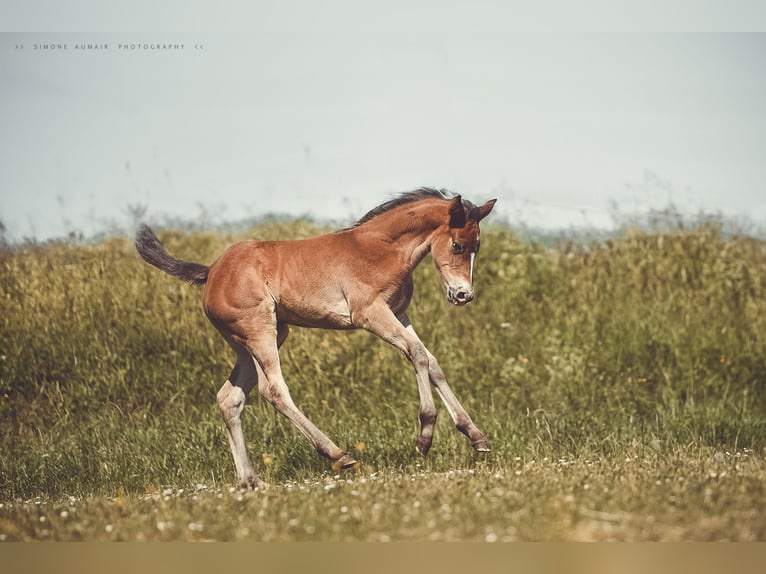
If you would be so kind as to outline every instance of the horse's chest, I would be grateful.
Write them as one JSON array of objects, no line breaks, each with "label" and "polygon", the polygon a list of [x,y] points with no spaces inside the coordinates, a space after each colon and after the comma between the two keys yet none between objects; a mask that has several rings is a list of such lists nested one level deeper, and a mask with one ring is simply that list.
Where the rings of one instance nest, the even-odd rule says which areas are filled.
[{"label": "horse's chest", "polygon": [[388,297],[387,304],[394,314],[398,315],[406,311],[408,307],[414,292],[414,285],[411,277],[408,275],[398,288],[392,291],[392,294]]}]

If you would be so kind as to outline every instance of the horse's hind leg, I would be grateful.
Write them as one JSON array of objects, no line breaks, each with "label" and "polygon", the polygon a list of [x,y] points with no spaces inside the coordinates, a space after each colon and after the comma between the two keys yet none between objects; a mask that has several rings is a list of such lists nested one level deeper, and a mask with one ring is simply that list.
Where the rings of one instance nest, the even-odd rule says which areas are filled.
[{"label": "horse's hind leg", "polygon": [[241,424],[241,416],[248,393],[258,384],[258,374],[250,353],[242,347],[230,342],[230,344],[237,354],[237,362],[229,378],[217,393],[217,401],[223,417],[239,481],[242,488],[262,488],[264,484],[254,471],[248,456]]},{"label": "horse's hind leg", "polygon": [[[275,345],[275,338],[265,333],[261,333],[254,338],[248,340],[247,344],[256,362],[256,367],[258,371],[258,385],[259,391],[279,412],[287,417],[312,444],[318,453],[333,461],[333,466],[337,469],[348,468],[355,465],[356,461],[352,456],[341,449],[311,422],[297,407],[293,401],[282,375],[278,351],[278,345]],[[287,324],[279,324],[277,341],[281,343],[287,335]]]}]

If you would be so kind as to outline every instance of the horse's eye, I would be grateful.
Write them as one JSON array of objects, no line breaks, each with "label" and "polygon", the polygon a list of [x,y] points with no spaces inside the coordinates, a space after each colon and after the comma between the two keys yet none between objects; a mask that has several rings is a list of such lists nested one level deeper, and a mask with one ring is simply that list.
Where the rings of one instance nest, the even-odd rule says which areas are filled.
[{"label": "horse's eye", "polygon": [[452,251],[457,254],[461,252],[463,248],[462,249],[462,245],[456,242],[453,242],[452,245]]}]

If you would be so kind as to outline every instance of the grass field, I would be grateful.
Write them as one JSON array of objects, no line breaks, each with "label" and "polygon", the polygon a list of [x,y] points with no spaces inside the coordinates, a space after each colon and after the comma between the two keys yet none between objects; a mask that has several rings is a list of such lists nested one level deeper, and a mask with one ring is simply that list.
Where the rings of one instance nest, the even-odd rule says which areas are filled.
[{"label": "grass field", "polygon": [[[714,226],[670,233],[634,233],[598,243],[561,242],[552,248],[520,239],[506,227],[486,228],[475,273],[476,300],[464,309],[446,304],[429,260],[416,271],[416,294],[409,314],[423,341],[439,359],[456,393],[491,442],[492,453],[476,455],[442,409],[429,459],[418,458],[413,447],[418,427],[418,404],[414,373],[399,353],[367,334],[293,329],[282,351],[284,373],[297,404],[321,428],[363,463],[339,476],[285,419],[254,394],[244,414],[245,435],[257,470],[270,486],[264,491],[240,492],[214,397],[231,369],[233,356],[202,313],[199,289],[174,280],[140,261],[129,240],[113,239],[90,245],[47,244],[0,251],[0,540],[474,540],[766,540],[766,247],[753,239],[722,238]],[[307,222],[263,224],[246,233],[159,233],[171,254],[207,263],[230,242],[244,238],[298,238],[323,231]]]}]

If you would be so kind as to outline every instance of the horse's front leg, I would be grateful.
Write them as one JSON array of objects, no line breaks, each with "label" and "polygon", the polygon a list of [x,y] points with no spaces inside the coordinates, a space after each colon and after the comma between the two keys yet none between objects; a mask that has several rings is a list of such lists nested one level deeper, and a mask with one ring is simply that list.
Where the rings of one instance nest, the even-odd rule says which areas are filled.
[{"label": "horse's front leg", "polygon": [[437,412],[429,382],[429,353],[425,347],[413,331],[408,330],[385,303],[377,302],[358,315],[357,325],[378,336],[404,353],[415,370],[420,400],[419,418],[420,422],[420,433],[415,444],[416,452],[425,457],[428,453],[432,444]]},{"label": "horse's front leg", "polygon": [[[462,405],[456,397],[448,383],[444,373],[434,356],[426,348],[429,364],[428,370],[429,378],[446,407],[457,428],[469,438],[474,449],[480,452],[486,452],[490,451],[489,443],[485,435],[474,423]],[[406,313],[398,317],[405,327],[413,336],[418,337]]]}]

